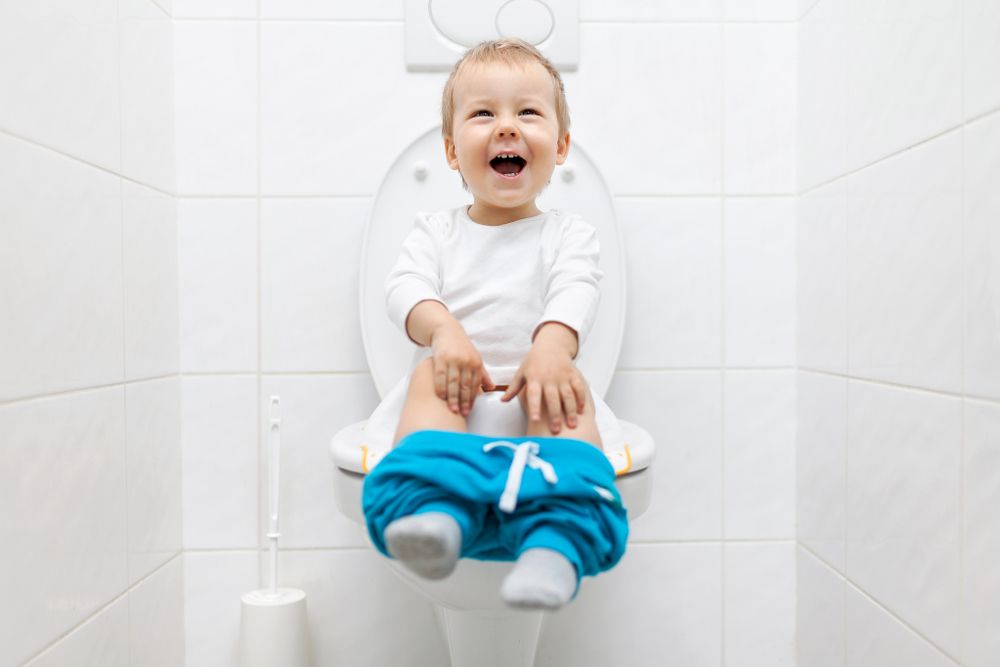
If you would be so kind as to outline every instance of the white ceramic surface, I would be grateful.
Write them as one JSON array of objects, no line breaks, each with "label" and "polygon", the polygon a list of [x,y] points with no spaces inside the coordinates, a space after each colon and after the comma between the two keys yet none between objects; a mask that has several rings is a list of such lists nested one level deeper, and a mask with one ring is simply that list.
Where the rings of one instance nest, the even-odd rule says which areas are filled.
[{"label": "white ceramic surface", "polygon": [[[727,193],[793,193],[796,187],[795,166],[796,100],[796,25],[790,22],[761,24],[747,23],[728,24],[724,26],[725,59],[724,94],[724,188]],[[730,0],[730,6],[752,10],[755,3],[744,0]]]},{"label": "white ceramic surface", "polygon": [[793,198],[730,198],[725,201],[724,250],[725,362],[728,367],[794,366],[796,350],[795,306],[796,302],[796,207]]},{"label": "white ceramic surface", "polygon": [[255,195],[257,187],[257,26],[249,21],[176,21],[174,28],[174,46],[177,192],[182,195]]},{"label": "white ceramic surface", "polygon": [[842,577],[809,552],[799,546],[797,550],[796,571],[796,640],[798,665],[814,667],[844,667],[845,639],[845,621],[844,612],[846,583]]},{"label": "white ceramic surface", "polygon": [[256,201],[248,199],[180,199],[178,205],[178,219],[181,370],[185,372],[236,372],[256,371],[258,364],[257,320],[259,315],[257,298],[258,256],[256,225]]},{"label": "white ceramic surface", "polygon": [[722,241],[722,207],[719,200],[704,198],[619,198],[615,202],[625,255],[625,268],[628,287],[625,324],[618,369],[702,368],[717,367],[721,363],[722,267],[720,248]]}]

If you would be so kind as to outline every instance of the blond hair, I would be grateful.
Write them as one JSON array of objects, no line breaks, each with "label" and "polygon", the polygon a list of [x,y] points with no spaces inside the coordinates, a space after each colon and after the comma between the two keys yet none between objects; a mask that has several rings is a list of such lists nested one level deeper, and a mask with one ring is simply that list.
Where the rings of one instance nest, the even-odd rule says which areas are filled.
[{"label": "blond hair", "polygon": [[552,79],[555,95],[555,107],[559,128],[559,136],[563,136],[568,130],[571,123],[562,80],[558,72],[549,60],[530,44],[518,38],[505,38],[496,40],[483,42],[468,50],[455,65],[444,87],[442,99],[442,136],[452,137],[455,110],[454,95],[455,83],[460,73],[470,65],[500,63],[510,66],[523,66],[534,61],[540,64],[548,71]]}]

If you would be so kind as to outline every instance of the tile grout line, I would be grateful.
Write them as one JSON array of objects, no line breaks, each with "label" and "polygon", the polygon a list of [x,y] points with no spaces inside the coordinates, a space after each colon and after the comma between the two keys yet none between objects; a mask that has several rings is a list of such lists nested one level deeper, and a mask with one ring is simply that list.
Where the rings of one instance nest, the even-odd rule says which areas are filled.
[{"label": "tile grout line", "polygon": [[261,51],[262,43],[261,0],[255,0],[255,32],[256,116],[256,277],[257,335],[256,348],[257,356],[256,381],[257,399],[256,403],[257,459],[257,482],[256,486],[257,508],[257,519],[255,525],[257,545],[257,586],[262,586],[263,576],[262,552],[264,548],[262,532],[265,518],[263,486],[267,473],[264,469],[265,449],[262,424],[264,419],[262,412],[263,391],[261,370],[262,366],[262,212],[261,196],[262,186],[262,82],[262,64]]},{"label": "tile grout line", "polygon": [[[67,639],[74,633],[95,619],[123,598],[127,598],[139,587],[178,558],[182,561],[179,566],[183,567],[184,548],[175,552],[165,561],[157,566],[134,582],[127,585],[125,590],[115,595],[105,603],[100,605],[91,613],[61,633],[28,658],[20,667],[25,667],[45,654]],[[131,632],[130,625],[130,613],[126,613],[129,632]]]},{"label": "tile grout line", "polygon": [[960,356],[961,362],[960,444],[959,451],[959,570],[959,647],[961,662],[965,662],[967,651],[966,622],[967,612],[965,591],[966,587],[966,533],[967,529],[965,501],[966,495],[966,433],[967,351],[966,347],[968,310],[967,287],[967,244],[968,230],[966,204],[966,144],[967,135],[966,126],[968,122],[966,118],[966,69],[965,46],[966,0],[960,2],[960,107],[963,124],[960,139],[960,244],[961,280],[960,284],[961,324]]},{"label": "tile grout line", "polygon": [[[801,548],[817,563],[832,575],[842,580],[845,586],[844,616],[846,624],[846,587],[852,589],[864,598],[890,619],[903,626],[917,638],[935,650],[956,666],[960,667],[963,663],[926,636],[887,606],[874,597],[846,574],[840,571],[812,549],[806,543],[800,543]],[[845,626],[845,659],[846,657],[846,625]]]},{"label": "tile grout line", "polygon": [[[122,28],[121,5],[120,0],[116,4],[116,56],[117,71],[119,162],[118,166],[119,198],[119,226],[121,286],[120,293],[121,298],[122,366],[122,388],[121,392],[122,420],[123,477],[125,516],[124,524],[125,560],[126,582],[130,579],[131,572],[129,528],[128,453],[128,406],[126,382],[128,378],[127,359],[127,327],[126,270],[124,186],[122,175],[124,171],[124,152],[123,141],[124,109],[122,77]],[[126,624],[126,645],[130,662],[132,653],[131,598],[128,585],[125,590]]]},{"label": "tile grout line", "polygon": [[720,201],[720,297],[720,418],[720,460],[721,464],[720,487],[721,538],[720,551],[720,666],[725,667],[727,663],[726,644],[726,626],[727,620],[726,597],[727,534],[726,515],[726,446],[727,442],[726,417],[727,362],[726,351],[726,275],[726,178],[725,148],[726,142],[726,76],[727,72],[726,59],[727,54],[725,24],[720,22],[719,27],[720,47],[720,88],[719,92],[720,110],[720,162],[719,167]]}]

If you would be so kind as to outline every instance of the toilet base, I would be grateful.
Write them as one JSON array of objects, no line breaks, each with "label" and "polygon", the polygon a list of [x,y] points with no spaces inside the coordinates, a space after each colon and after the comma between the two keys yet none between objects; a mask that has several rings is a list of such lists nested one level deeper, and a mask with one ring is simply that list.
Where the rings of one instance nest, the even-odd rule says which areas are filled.
[{"label": "toilet base", "polygon": [[459,611],[435,604],[435,610],[449,650],[451,667],[532,667],[540,634],[543,617],[542,611]]}]

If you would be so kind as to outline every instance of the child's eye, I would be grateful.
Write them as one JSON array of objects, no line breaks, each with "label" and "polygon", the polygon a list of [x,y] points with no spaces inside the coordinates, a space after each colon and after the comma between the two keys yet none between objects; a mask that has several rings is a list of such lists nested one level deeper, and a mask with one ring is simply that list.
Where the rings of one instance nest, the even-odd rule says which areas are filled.
[{"label": "child's eye", "polygon": [[525,109],[520,112],[523,114],[525,114],[538,115],[536,111],[533,109],[528,108],[530,109]]},{"label": "child's eye", "polygon": [[486,117],[493,116],[491,112],[487,110],[477,110],[473,115],[473,117]]}]

